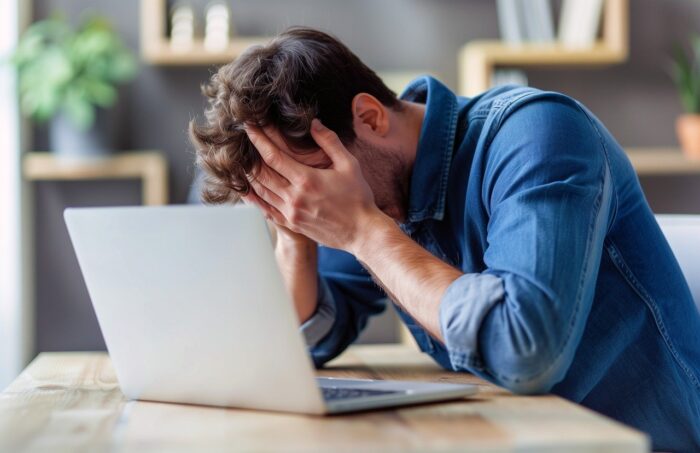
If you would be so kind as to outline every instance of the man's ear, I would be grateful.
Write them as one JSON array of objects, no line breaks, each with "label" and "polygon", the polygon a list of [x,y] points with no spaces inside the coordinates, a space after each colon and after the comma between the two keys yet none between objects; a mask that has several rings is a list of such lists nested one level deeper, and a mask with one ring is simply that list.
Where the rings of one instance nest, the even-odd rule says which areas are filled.
[{"label": "man's ear", "polygon": [[372,95],[365,93],[359,93],[354,97],[352,102],[353,122],[355,126],[356,132],[359,132],[358,128],[363,128],[367,131],[383,137],[389,132],[390,126],[389,113],[386,107]]}]

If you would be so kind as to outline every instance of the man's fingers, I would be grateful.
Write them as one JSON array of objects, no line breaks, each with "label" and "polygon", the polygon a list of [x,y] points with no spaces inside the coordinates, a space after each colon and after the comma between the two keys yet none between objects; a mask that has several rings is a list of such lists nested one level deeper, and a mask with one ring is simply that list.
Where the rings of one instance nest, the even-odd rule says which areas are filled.
[{"label": "man's fingers", "polygon": [[305,167],[287,155],[277,147],[271,139],[261,130],[257,127],[252,125],[246,125],[245,128],[249,138],[262,157],[266,164],[288,180],[292,180],[298,178],[303,171]]},{"label": "man's fingers", "polygon": [[282,151],[291,151],[289,146],[284,139],[282,135],[277,128],[272,127],[268,126],[263,128],[262,129],[263,133]]},{"label": "man's fingers", "polygon": [[319,146],[335,164],[347,163],[350,156],[351,156],[340,140],[336,133],[324,126],[317,118],[312,120],[311,130],[311,134],[315,141]]},{"label": "man's fingers", "polygon": [[260,199],[264,201],[268,204],[279,209],[284,205],[284,200],[268,188],[264,186],[257,180],[253,179],[254,180],[250,180],[250,184],[254,191],[256,196]]},{"label": "man's fingers", "polygon": [[267,165],[263,163],[260,167],[254,179],[264,186],[272,191],[281,197],[283,193],[289,185],[289,181]]},{"label": "man's fingers", "polygon": [[248,204],[256,205],[263,213],[265,217],[279,225],[287,227],[287,223],[286,219],[279,210],[262,199],[253,191],[251,191],[241,198]]}]

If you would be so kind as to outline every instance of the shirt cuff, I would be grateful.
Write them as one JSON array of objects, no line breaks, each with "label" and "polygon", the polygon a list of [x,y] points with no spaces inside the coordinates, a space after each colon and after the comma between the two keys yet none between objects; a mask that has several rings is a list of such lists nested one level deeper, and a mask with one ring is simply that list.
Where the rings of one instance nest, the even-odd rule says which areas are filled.
[{"label": "shirt cuff", "polygon": [[330,290],[324,279],[319,276],[317,286],[318,290],[317,307],[315,313],[306,321],[302,324],[300,328],[305,338],[307,346],[314,347],[329,333],[335,322],[336,314],[336,307]]},{"label": "shirt cuff", "polygon": [[478,338],[482,323],[493,306],[503,300],[505,295],[502,279],[492,274],[465,274],[450,284],[442,297],[439,316],[441,332],[454,369],[471,369],[482,370],[484,366],[480,355]]}]

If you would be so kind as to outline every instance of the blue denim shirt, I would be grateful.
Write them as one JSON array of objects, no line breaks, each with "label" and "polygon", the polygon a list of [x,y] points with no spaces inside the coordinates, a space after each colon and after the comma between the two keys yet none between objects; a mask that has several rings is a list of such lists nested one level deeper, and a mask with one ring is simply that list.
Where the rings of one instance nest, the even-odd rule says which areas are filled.
[{"label": "blue denim shirt", "polygon": [[[397,309],[421,349],[446,369],[470,372],[517,393],[555,393],[651,434],[655,449],[700,452],[700,317],[678,265],[647,204],[634,171],[619,144],[584,106],[564,95],[527,88],[500,87],[473,98],[459,98],[434,78],[425,77],[412,82],[401,98],[427,105],[411,182],[408,220],[401,228],[423,248],[465,273],[449,286],[440,303],[440,324],[445,344],[434,339],[404,311]],[[319,309],[303,327],[317,367],[336,356],[355,340],[370,316],[381,312],[388,298],[352,255],[324,247],[319,248]]]}]

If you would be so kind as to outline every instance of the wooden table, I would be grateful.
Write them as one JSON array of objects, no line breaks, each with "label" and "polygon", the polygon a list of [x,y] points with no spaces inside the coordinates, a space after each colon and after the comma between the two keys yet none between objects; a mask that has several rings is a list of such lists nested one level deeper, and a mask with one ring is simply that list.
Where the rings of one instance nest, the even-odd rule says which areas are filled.
[{"label": "wooden table", "polygon": [[648,452],[648,440],[644,435],[593,412],[554,396],[522,397],[513,395],[471,375],[444,372],[425,356],[405,345],[355,346],[322,371],[321,375],[397,379],[412,379],[477,384],[480,392],[474,397],[461,401],[342,416],[319,417],[147,402],[129,402],[121,395],[109,357],[103,353],[46,353],[39,355],[17,379],[0,396],[0,451],[159,451],[284,451],[337,452],[350,451],[405,452],[449,451],[472,452],[520,451],[537,452]]}]

